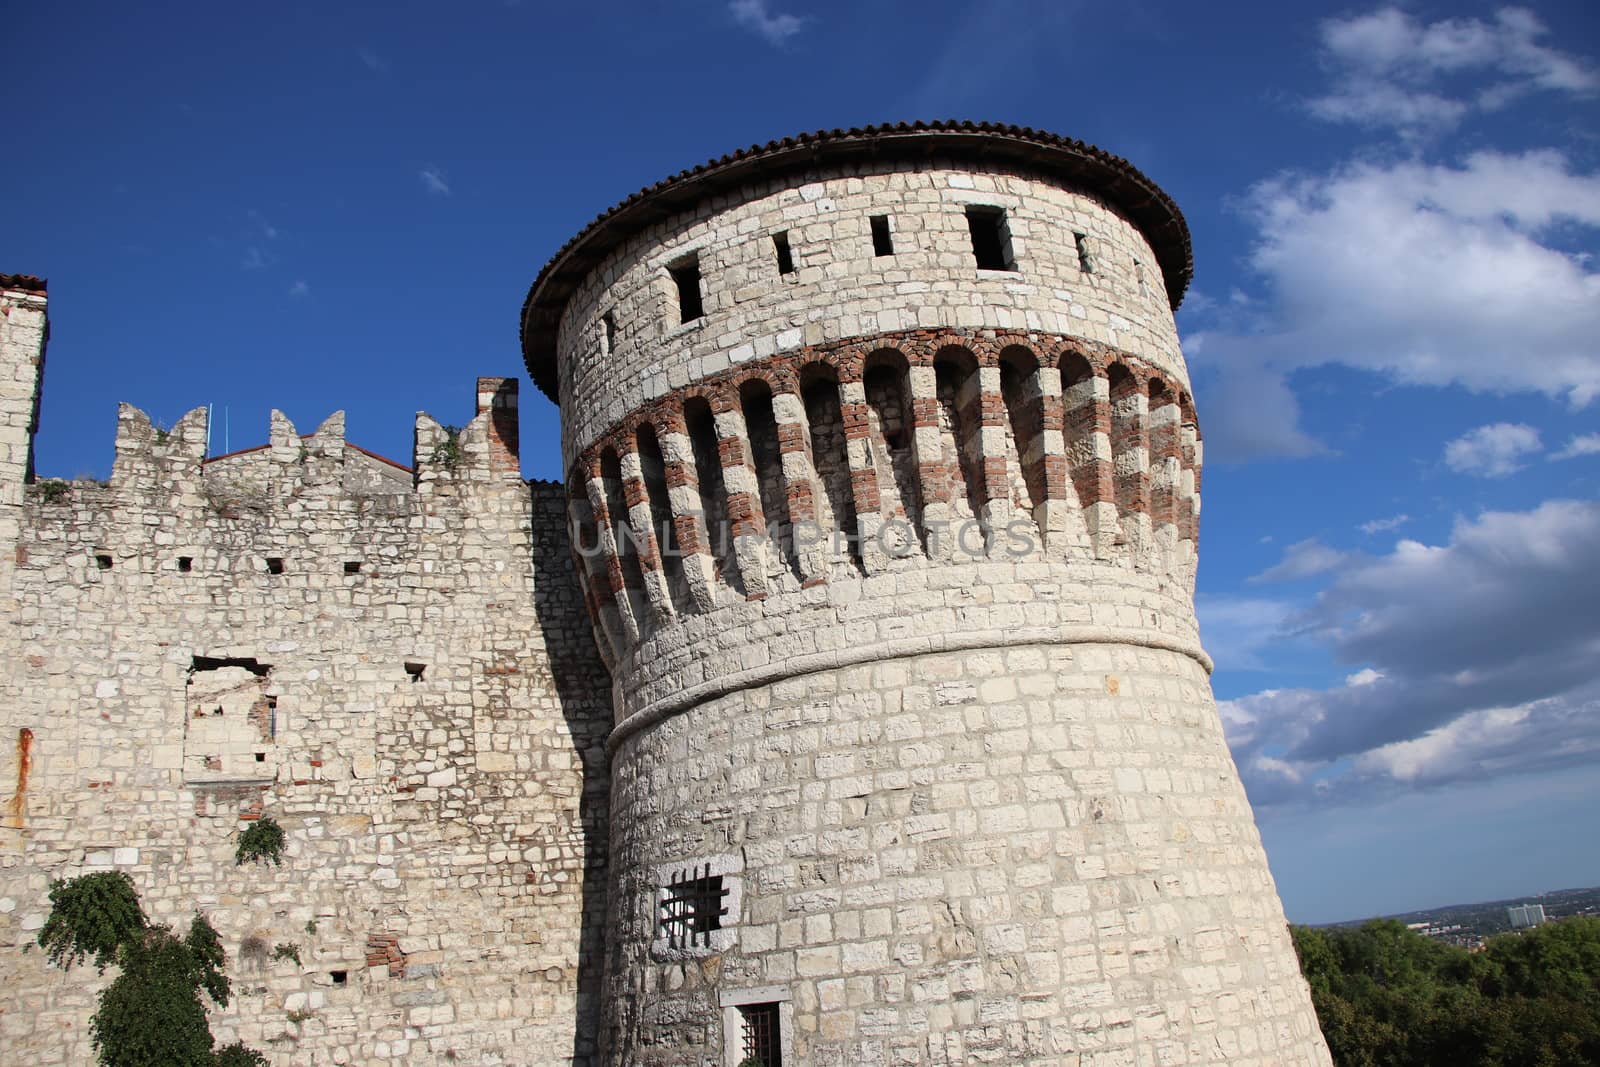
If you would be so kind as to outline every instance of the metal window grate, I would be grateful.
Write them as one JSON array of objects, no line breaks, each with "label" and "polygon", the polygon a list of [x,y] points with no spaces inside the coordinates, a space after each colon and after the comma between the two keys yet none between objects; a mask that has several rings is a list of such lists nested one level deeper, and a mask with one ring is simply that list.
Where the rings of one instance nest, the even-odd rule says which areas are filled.
[{"label": "metal window grate", "polygon": [[722,927],[727,910],[724,900],[728,893],[721,876],[712,876],[708,864],[703,867],[692,867],[674,874],[661,902],[661,923],[669,943],[679,947],[709,944],[709,933]]},{"label": "metal window grate", "polygon": [[742,1028],[742,1052],[747,1059],[754,1058],[764,1067],[782,1067],[779,1014],[779,1003],[771,1002],[739,1006]]}]

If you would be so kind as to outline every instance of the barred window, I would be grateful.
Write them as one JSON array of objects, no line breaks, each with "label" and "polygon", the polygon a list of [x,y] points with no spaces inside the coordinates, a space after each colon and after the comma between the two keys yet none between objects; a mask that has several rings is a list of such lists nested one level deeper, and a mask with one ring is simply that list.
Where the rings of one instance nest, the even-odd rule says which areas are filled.
[{"label": "barred window", "polygon": [[753,1058],[762,1067],[782,1067],[779,1004],[774,1002],[737,1006],[740,1015],[742,1051],[746,1063]]},{"label": "barred window", "polygon": [[722,875],[712,875],[710,864],[675,873],[662,895],[660,903],[660,923],[667,942],[675,947],[709,946],[711,932],[722,928],[724,919],[728,914],[728,889],[724,887]]}]

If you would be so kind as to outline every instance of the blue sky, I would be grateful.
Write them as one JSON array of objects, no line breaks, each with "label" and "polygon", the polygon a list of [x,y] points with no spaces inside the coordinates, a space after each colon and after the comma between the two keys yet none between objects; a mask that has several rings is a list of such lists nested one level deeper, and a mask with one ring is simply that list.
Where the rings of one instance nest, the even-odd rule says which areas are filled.
[{"label": "blue sky", "polygon": [[[233,448],[264,442],[272,406],[306,430],[344,408],[352,441],[406,460],[415,409],[458,423],[471,415],[475,375],[521,373],[515,320],[528,285],[546,258],[594,215],[645,184],[734,148],[817,128],[940,116],[1023,123],[1087,140],[1131,159],[1178,200],[1194,233],[1197,279],[1179,316],[1207,446],[1198,602],[1223,713],[1291,919],[1316,922],[1600,881],[1600,261],[1600,7],[1590,4],[1233,5],[759,0],[558,5],[503,3],[26,5],[8,13],[0,54],[10,91],[1,270],[49,276],[53,330],[38,452],[42,475],[103,477],[110,467],[117,401],[129,400],[165,424],[210,403]],[[524,384],[524,473],[559,477],[555,410]]]}]

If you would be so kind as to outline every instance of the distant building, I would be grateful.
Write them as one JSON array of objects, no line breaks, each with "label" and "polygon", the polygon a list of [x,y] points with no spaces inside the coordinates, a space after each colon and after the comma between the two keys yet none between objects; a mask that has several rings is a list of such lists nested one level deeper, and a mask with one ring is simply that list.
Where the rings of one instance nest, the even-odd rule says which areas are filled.
[{"label": "distant building", "polygon": [[1513,929],[1525,929],[1534,927],[1545,922],[1546,918],[1543,906],[1539,904],[1526,904],[1518,906],[1512,906],[1507,908],[1508,917]]}]

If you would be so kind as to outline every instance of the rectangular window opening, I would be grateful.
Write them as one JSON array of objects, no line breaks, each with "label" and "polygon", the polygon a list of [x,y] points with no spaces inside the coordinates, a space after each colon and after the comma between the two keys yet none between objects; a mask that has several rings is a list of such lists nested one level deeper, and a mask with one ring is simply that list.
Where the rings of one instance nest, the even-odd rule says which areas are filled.
[{"label": "rectangular window opening", "polygon": [[404,662],[404,668],[412,683],[420,682],[423,678],[426,667],[426,664],[415,662]]},{"label": "rectangular window opening", "polygon": [[1011,240],[1003,208],[969,206],[966,211],[973,251],[978,269],[986,270],[1009,271],[1015,269],[1012,259]]},{"label": "rectangular window opening", "polygon": [[787,275],[795,272],[795,268],[787,231],[772,234],[772,239],[776,255],[778,270],[780,275]]},{"label": "rectangular window opening", "polygon": [[281,575],[284,571],[284,560],[280,557],[268,557],[266,562],[268,573],[274,575]]},{"label": "rectangular window opening", "polygon": [[266,754],[263,752],[254,752],[254,759],[256,763],[264,763],[266,759]]},{"label": "rectangular window opening", "polygon": [[676,946],[709,945],[711,932],[723,928],[723,918],[727,913],[726,897],[728,893],[721,876],[709,875],[709,864],[698,875],[693,868],[675,875],[665,891],[660,904],[660,922],[669,942]]},{"label": "rectangular window opening", "polygon": [[193,563],[192,557],[184,556],[180,556],[177,560],[177,568],[180,573],[189,573],[192,571]]},{"label": "rectangular window opening", "polygon": [[739,1005],[741,1053],[745,1058],[741,1063],[754,1059],[763,1067],[782,1067],[782,1055],[779,1004],[774,1002]]},{"label": "rectangular window opening", "polygon": [[360,573],[362,564],[358,561],[346,561],[343,565],[343,571],[345,575],[356,575]]},{"label": "rectangular window opening", "polygon": [[1094,272],[1093,258],[1089,250],[1087,235],[1082,233],[1074,233],[1075,243],[1081,273],[1090,274]]},{"label": "rectangular window opening", "polygon": [[704,313],[701,286],[701,276],[698,256],[690,256],[676,262],[668,268],[677,290],[681,323],[687,323],[702,317]]},{"label": "rectangular window opening", "polygon": [[95,561],[98,569],[103,571],[111,569],[113,565],[113,560],[111,555],[107,554],[95,554]]},{"label": "rectangular window opening", "polygon": [[870,224],[875,257],[893,256],[894,250],[888,215],[879,215],[870,217]]},{"label": "rectangular window opening", "polygon": [[330,978],[334,986],[343,986],[347,984],[348,978],[348,972],[345,970],[334,970],[330,972]]}]

